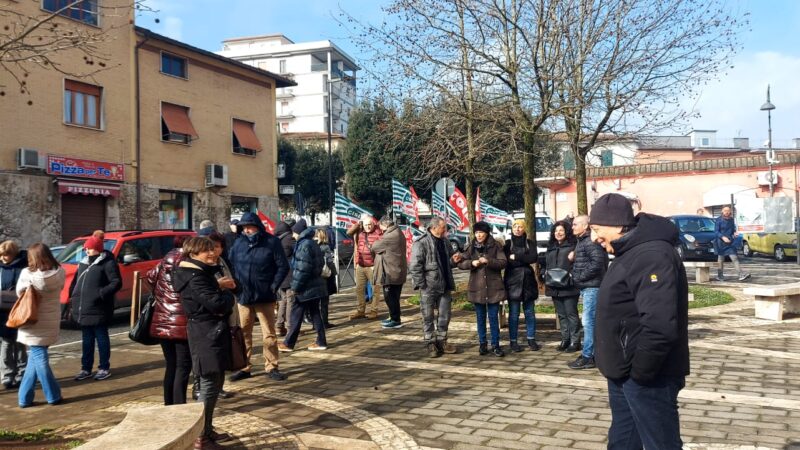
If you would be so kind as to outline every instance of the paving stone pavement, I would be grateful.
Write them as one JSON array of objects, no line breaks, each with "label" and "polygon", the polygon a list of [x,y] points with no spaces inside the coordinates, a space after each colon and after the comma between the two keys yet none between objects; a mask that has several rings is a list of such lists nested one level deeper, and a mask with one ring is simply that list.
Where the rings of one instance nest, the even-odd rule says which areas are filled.
[{"label": "paving stone pavement", "polygon": [[[561,354],[554,350],[560,339],[553,315],[537,315],[537,339],[545,345],[540,352],[508,353],[505,359],[478,355],[473,312],[455,311],[450,329],[451,339],[460,349],[460,353],[433,359],[425,357],[419,313],[415,306],[403,306],[404,328],[382,331],[377,320],[346,320],[354,302],[351,293],[343,293],[332,301],[332,320],[340,325],[328,331],[329,351],[321,352],[301,350],[281,355],[281,368],[290,378],[284,382],[271,382],[258,370],[253,378],[224,386],[235,394],[233,398],[220,400],[215,417],[216,428],[232,435],[225,448],[314,449],[467,449],[605,448],[610,417],[605,380],[596,370],[576,371],[565,367],[577,354]],[[800,317],[777,323],[753,318],[752,301],[731,287],[736,303],[690,311],[691,374],[679,398],[682,434],[687,449],[800,449]],[[1,427],[22,431],[47,427],[70,439],[90,440],[122,420],[128,408],[161,405],[161,378],[163,374],[160,346],[148,347],[130,342],[125,334],[112,337],[112,377],[104,381],[72,381],[71,376],[79,369],[80,345],[73,343],[51,348],[52,363],[67,402],[54,408],[40,403],[30,409],[18,409],[14,392],[0,391]],[[306,330],[295,348],[302,349],[313,342],[313,332]],[[507,329],[501,333],[507,350]]]}]

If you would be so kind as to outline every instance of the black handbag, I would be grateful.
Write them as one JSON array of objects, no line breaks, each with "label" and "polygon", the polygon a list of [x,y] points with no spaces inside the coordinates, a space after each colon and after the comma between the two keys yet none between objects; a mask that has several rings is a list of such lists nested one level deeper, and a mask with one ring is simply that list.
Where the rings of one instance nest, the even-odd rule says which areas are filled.
[{"label": "black handbag", "polygon": [[155,297],[151,294],[145,303],[136,322],[129,332],[129,338],[134,341],[146,345],[157,345],[161,340],[151,337],[149,329],[152,322],[155,305]]},{"label": "black handbag", "polygon": [[247,353],[243,330],[240,326],[230,326],[231,342],[230,340],[231,346],[229,371],[237,371],[243,369],[247,366]]},{"label": "black handbag", "polygon": [[544,279],[547,287],[559,289],[570,288],[573,286],[573,281],[570,272],[565,269],[559,268],[551,268],[546,270]]}]

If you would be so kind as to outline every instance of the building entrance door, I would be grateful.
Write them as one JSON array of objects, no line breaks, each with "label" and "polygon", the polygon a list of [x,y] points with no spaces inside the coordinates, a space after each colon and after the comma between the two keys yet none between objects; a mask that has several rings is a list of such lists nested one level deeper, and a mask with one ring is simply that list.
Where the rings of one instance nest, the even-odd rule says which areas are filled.
[{"label": "building entrance door", "polygon": [[76,237],[90,234],[95,230],[102,230],[105,228],[106,210],[106,198],[101,196],[89,195],[79,195],[65,194],[61,196],[61,204],[62,242],[66,243],[71,241]]}]

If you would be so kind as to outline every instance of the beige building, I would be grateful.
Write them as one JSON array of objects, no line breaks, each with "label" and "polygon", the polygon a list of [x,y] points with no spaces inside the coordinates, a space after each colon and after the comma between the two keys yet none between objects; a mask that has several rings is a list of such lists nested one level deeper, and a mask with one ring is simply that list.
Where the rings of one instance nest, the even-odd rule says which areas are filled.
[{"label": "beige building", "polygon": [[[31,65],[24,80],[29,93],[22,93],[10,73],[0,70],[0,138],[0,187],[5,193],[0,204],[0,240],[11,238],[26,244],[40,240],[54,245],[95,229],[196,228],[202,219],[212,219],[222,230],[234,210],[257,209],[277,218],[275,88],[294,85],[290,80],[156,34],[133,25],[133,6],[130,0],[96,0],[82,2],[52,21],[63,30],[100,35],[96,60],[75,49],[52,55],[62,71]],[[37,17],[59,9],[59,0],[24,0],[13,4],[26,16]]]}]

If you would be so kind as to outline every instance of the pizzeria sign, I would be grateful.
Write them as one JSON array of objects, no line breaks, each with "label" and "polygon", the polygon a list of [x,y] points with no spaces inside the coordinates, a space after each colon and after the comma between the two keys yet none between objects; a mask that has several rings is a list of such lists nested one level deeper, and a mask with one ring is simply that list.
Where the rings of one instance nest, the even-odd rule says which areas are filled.
[{"label": "pizzeria sign", "polygon": [[51,175],[60,176],[65,176],[108,181],[116,181],[120,182],[124,181],[124,166],[120,164],[80,159],[53,155],[48,155],[46,172]]}]

